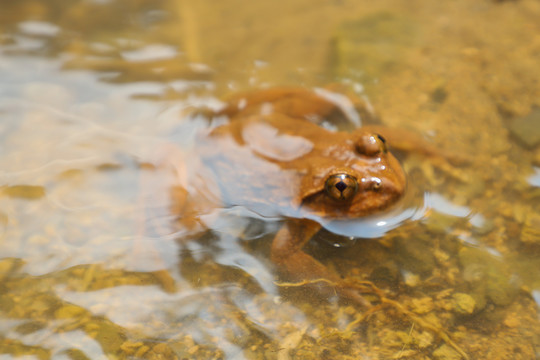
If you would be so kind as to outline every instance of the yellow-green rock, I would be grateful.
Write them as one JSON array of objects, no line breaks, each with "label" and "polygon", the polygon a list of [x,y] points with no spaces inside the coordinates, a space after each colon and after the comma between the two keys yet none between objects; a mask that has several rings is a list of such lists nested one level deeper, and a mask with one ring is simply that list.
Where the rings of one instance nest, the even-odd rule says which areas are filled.
[{"label": "yellow-green rock", "polygon": [[476,302],[473,297],[467,294],[463,293],[457,293],[452,296],[453,302],[453,310],[457,313],[463,315],[471,315],[474,311],[476,306]]}]

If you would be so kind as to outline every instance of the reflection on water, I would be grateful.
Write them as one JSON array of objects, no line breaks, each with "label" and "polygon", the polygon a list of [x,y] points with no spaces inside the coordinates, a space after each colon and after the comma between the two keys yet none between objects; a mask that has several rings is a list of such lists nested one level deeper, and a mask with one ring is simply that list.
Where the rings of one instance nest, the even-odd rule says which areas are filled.
[{"label": "reflection on water", "polygon": [[[494,2],[362,2],[286,1],[262,3],[239,0],[209,1],[0,1],[0,278],[0,354],[9,357],[55,358],[240,359],[456,358],[531,359],[538,357],[540,266],[540,219],[538,114],[540,34],[538,1]],[[364,96],[386,126],[411,129],[436,144],[436,148],[398,145],[408,179],[408,196],[390,212],[355,221],[329,221],[304,250],[362,292],[376,306],[370,311],[324,291],[325,283],[296,286],[280,275],[271,259],[271,242],[285,220],[264,202],[258,207],[235,206],[214,208],[199,219],[210,230],[188,231],[176,224],[170,187],[179,181],[169,169],[170,159],[180,158],[198,144],[198,135],[227,121],[217,117],[209,123],[207,114],[223,107],[222,95],[238,90],[285,84],[320,88],[336,82],[348,83]],[[302,147],[265,154],[287,156]],[[251,144],[264,150],[269,138]]]},{"label": "reflection on water", "polygon": [[540,168],[536,167],[532,168],[534,169],[535,173],[528,178],[528,182],[533,186],[538,187],[540,187]]}]

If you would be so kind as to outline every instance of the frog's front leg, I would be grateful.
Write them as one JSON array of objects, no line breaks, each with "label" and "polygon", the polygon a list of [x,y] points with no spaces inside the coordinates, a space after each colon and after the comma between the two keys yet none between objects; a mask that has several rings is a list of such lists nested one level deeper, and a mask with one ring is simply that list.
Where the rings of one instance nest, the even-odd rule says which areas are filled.
[{"label": "frog's front leg", "polygon": [[[369,302],[361,296],[357,290],[341,286],[342,281],[339,276],[324,265],[303,251],[304,245],[320,230],[321,225],[311,220],[304,219],[300,220],[288,220],[282,228],[278,231],[272,243],[271,254],[272,261],[277,265],[280,271],[285,272],[289,279],[297,281],[323,279],[335,285],[334,290],[338,292],[340,296],[353,301],[363,306],[370,306]],[[320,288],[321,292],[326,292],[330,289],[328,288]]]}]

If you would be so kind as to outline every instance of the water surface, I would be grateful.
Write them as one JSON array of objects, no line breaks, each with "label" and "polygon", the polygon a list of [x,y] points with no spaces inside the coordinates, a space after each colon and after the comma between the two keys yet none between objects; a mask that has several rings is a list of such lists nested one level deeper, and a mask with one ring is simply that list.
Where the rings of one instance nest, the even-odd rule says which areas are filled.
[{"label": "water surface", "polygon": [[[389,359],[459,358],[532,359],[539,357],[540,239],[540,135],[540,66],[540,3],[535,0],[505,1],[304,1],[251,2],[242,0],[211,1],[153,0],[60,1],[2,0],[0,4],[0,279],[0,355],[5,358],[72,359],[130,358],[203,359]],[[445,153],[466,161],[446,162],[413,152],[401,154],[412,193],[414,209],[384,230],[354,241],[320,233],[306,251],[346,277],[370,280],[392,301],[370,312],[305,288],[283,287],[269,258],[269,246],[281,219],[260,217],[241,208],[218,209],[211,231],[190,240],[174,224],[169,187],[174,180],[158,166],[172,146],[189,147],[195,134],[206,123],[188,122],[183,114],[196,107],[218,108],[225,93],[271,85],[323,86],[343,82],[366,98],[384,125],[415,131]],[[348,231],[328,225],[329,230],[349,235]],[[380,306],[381,298],[372,294],[370,299]]]}]

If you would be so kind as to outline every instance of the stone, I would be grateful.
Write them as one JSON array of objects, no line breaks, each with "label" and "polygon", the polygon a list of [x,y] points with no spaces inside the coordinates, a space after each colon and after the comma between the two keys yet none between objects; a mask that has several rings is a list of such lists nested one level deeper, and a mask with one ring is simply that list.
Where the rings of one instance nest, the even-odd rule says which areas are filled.
[{"label": "stone", "polygon": [[510,132],[517,140],[521,144],[527,148],[532,149],[540,145],[540,108],[534,108],[529,114],[523,117],[515,119],[510,123],[509,128]]}]

